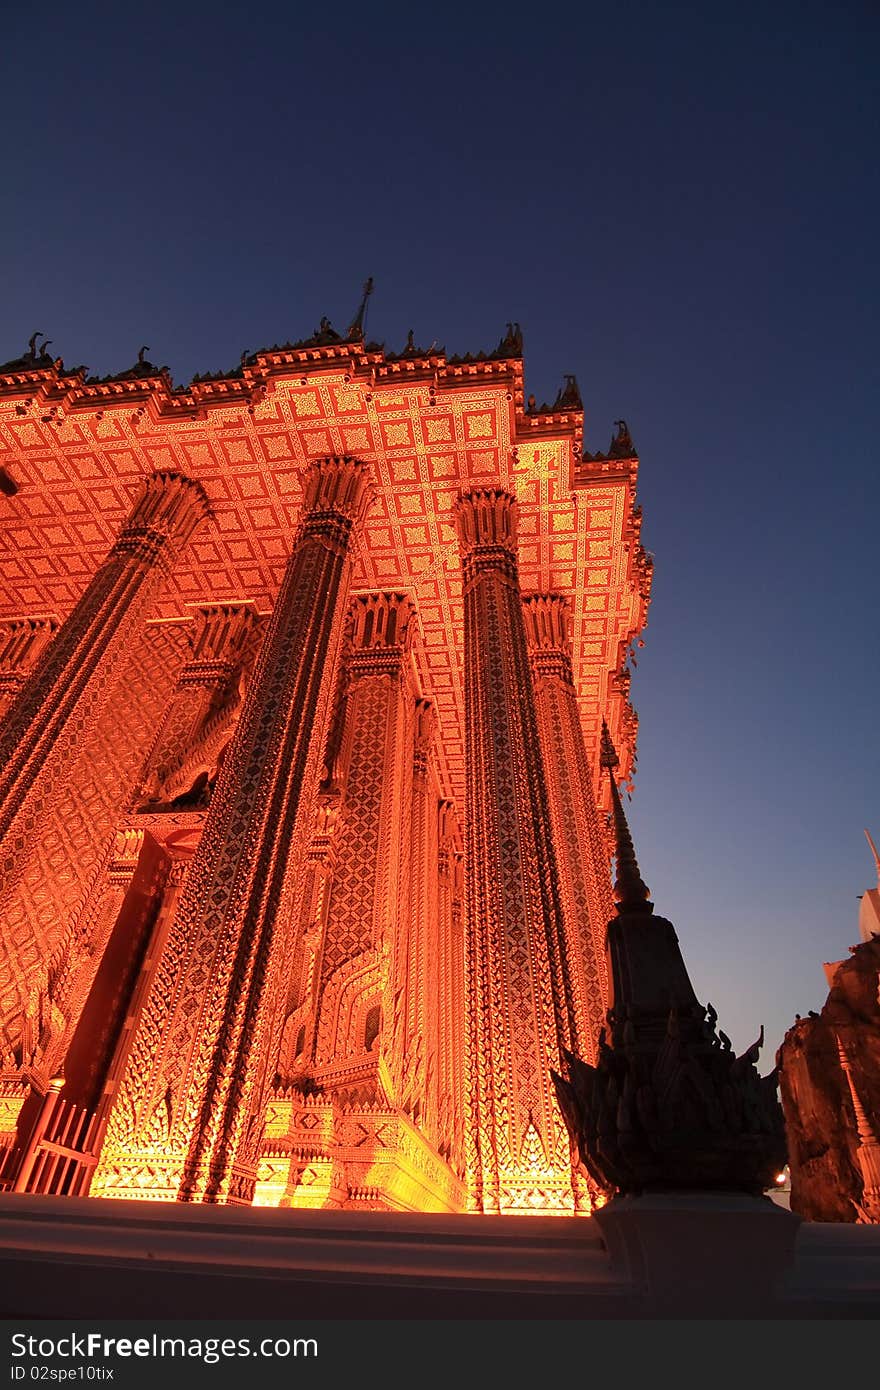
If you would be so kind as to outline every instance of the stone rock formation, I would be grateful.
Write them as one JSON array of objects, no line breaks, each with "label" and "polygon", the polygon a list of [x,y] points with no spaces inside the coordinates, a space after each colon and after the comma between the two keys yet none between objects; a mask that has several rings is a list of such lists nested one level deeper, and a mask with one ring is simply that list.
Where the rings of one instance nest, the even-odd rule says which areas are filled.
[{"label": "stone rock formation", "polygon": [[877,1137],[880,1121],[880,935],[849,949],[851,958],[837,964],[829,974],[831,988],[820,1014],[801,1018],[788,1030],[777,1055],[781,1095],[788,1137],[792,1210],[811,1221],[880,1222],[880,1147]]}]

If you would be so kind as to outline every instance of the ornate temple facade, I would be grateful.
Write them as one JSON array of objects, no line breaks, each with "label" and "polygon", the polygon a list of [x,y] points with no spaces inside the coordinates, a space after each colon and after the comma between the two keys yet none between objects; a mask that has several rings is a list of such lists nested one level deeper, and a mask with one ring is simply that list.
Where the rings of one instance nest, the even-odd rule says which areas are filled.
[{"label": "ornate temple facade", "polygon": [[609,1004],[603,937],[611,916],[609,790],[597,763],[603,718],[618,749],[620,781],[631,777],[637,721],[629,702],[629,657],[647,616],[651,577],[635,499],[638,460],[623,422],[606,454],[584,454],[582,403],[572,377],[551,406],[524,400],[521,335],[513,325],[493,353],[456,358],[409,344],[398,356],[364,340],[361,317],[341,336],[325,320],[311,339],[243,357],[239,369],[179,387],[143,357],[119,376],[94,380],[36,346],[0,369],[0,575],[0,1133],[6,1148],[0,1183],[15,1190],[178,1201],[429,1211],[569,1212],[588,1208],[550,1078],[565,1048],[590,1060]]}]

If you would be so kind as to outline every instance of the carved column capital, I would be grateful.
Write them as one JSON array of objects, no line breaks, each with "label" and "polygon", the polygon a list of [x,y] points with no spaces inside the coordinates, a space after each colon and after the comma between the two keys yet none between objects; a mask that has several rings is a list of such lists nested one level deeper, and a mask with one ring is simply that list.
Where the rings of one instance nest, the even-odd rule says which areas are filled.
[{"label": "carved column capital", "polygon": [[194,628],[191,644],[191,658],[185,663],[178,680],[179,685],[201,685],[222,689],[230,679],[246,648],[258,619],[256,608],[252,602],[198,605],[193,614]]},{"label": "carved column capital", "polygon": [[210,514],[210,504],[202,485],[176,472],[158,471],[147,479],[140,495],[112,550],[110,555],[135,557],[147,565],[159,564],[169,569],[175,555],[189,540],[199,523]]},{"label": "carved column capital", "polygon": [[571,627],[570,608],[566,596],[556,593],[523,595],[523,611],[527,643],[534,676],[555,676],[573,684],[570,631]]},{"label": "carved column capital", "polygon": [[455,517],[466,588],[481,573],[488,571],[499,571],[511,582],[517,582],[517,538],[518,506],[513,494],[504,489],[473,489],[459,495],[455,510]]},{"label": "carved column capital", "polygon": [[349,631],[347,653],[347,669],[350,676],[380,674],[399,674],[402,661],[411,648],[414,628],[415,607],[409,595],[403,592],[379,592],[371,594],[357,595],[352,599],[349,610]]},{"label": "carved column capital", "polygon": [[26,617],[10,619],[0,624],[0,715],[12,700],[33,670],[60,625],[56,616]]},{"label": "carved column capital", "polygon": [[0,625],[0,672],[28,675],[41,654],[58,629],[59,621],[56,615],[36,617],[23,617],[5,620]]},{"label": "carved column capital", "polygon": [[375,494],[369,466],[361,460],[350,457],[328,457],[314,460],[310,463],[304,479],[303,512],[297,543],[307,539],[319,539],[342,553],[346,550],[353,528],[363,520]]}]

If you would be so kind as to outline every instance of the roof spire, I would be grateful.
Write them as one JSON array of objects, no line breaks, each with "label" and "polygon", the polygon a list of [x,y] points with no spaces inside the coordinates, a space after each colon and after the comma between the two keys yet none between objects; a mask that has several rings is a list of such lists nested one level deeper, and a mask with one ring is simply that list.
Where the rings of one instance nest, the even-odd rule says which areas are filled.
[{"label": "roof spire", "polygon": [[877,871],[878,879],[878,889],[880,889],[880,855],[869,831],[865,829],[865,834],[873,855]]},{"label": "roof spire", "polygon": [[614,774],[614,770],[620,763],[606,723],[603,718],[600,765],[608,770],[611,790],[615,836],[616,879],[614,885],[615,901],[620,912],[653,912],[653,904],[648,900],[650,891],[641,877],[630,832]]},{"label": "roof spire", "polygon": [[880,1142],[872,1127],[871,1121],[865,1110],[855,1086],[850,1060],[838,1029],[833,1033],[836,1040],[841,1069],[847,1081],[852,1102],[856,1121],[858,1138],[861,1144],[869,1144],[876,1147]]},{"label": "roof spire", "polygon": [[361,301],[356,315],[348,329],[346,337],[348,341],[359,341],[363,339],[367,302],[373,291],[374,285],[373,278],[371,275],[364,284]]}]

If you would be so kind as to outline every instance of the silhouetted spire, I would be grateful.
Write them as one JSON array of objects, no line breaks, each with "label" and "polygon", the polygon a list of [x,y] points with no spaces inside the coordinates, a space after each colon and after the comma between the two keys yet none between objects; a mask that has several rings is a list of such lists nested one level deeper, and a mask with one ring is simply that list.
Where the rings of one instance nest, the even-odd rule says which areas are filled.
[{"label": "silhouetted spire", "polygon": [[603,720],[600,762],[611,779],[616,846],[618,915],[607,925],[606,944],[612,999],[593,1065],[562,1049],[568,1077],[552,1072],[559,1104],[581,1168],[598,1190],[623,1195],[672,1190],[764,1192],[786,1160],[783,1114],[777,1098],[776,1072],[762,1079],[756,1066],[764,1035],[739,1058],[724,1033],[716,1030],[717,1015],[710,1003],[703,1007],[693,990],[672,922],[654,913],[639,870],[614,775],[619,760]]},{"label": "silhouetted spire", "polygon": [[600,765],[608,770],[612,799],[615,842],[616,879],[614,885],[614,898],[620,912],[653,912],[653,904],[649,901],[650,891],[641,877],[630,832],[614,774],[614,770],[620,763],[606,723],[603,718]]}]

